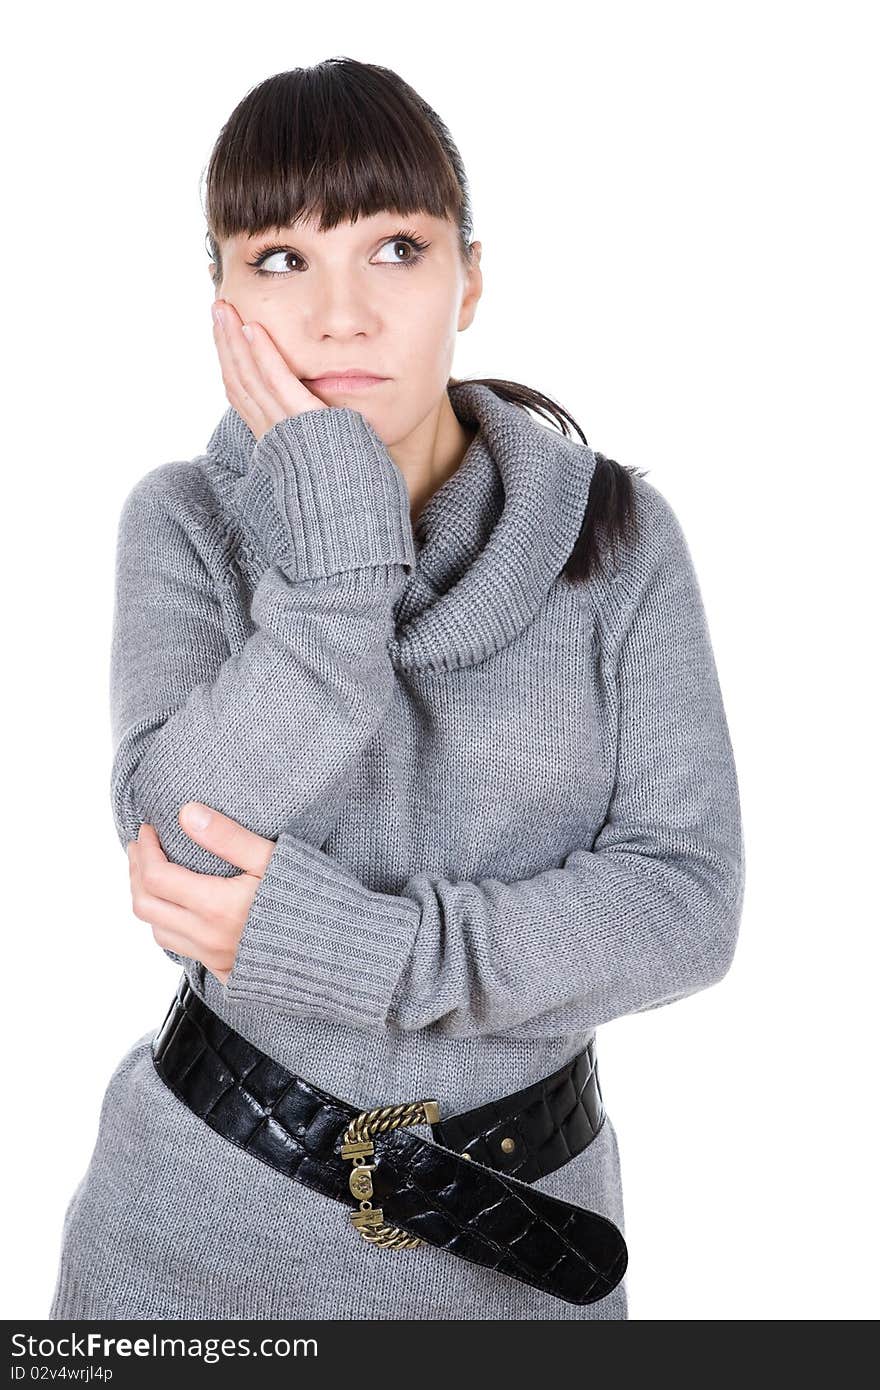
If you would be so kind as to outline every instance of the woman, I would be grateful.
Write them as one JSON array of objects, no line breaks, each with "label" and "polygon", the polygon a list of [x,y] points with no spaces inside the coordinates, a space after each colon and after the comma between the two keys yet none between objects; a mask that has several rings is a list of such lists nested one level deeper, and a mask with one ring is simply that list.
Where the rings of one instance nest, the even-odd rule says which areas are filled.
[{"label": "woman", "polygon": [[[134,910],[185,973],[162,1034],[138,1039],[109,1080],[92,1160],[67,1209],[52,1318],[359,1318],[626,1319],[621,1259],[603,1295],[581,1303],[436,1241],[393,1252],[378,1247],[341,1202],[303,1180],[308,1125],[272,1130],[297,1159],[297,1181],[235,1130],[252,1106],[254,1134],[273,1129],[253,1084],[254,1062],[303,1081],[358,1111],[435,1097],[441,1119],[478,1112],[479,1127],[436,1129],[429,1159],[454,1161],[456,1175],[504,1173],[532,1191],[593,1211],[606,1233],[623,1233],[618,1140],[598,1089],[595,1031],[606,1020],[669,1003],[723,978],[736,946],[744,880],[738,789],[729,735],[696,577],[680,526],[666,499],[641,476],[568,437],[568,415],[540,394],[508,382],[450,379],[455,334],[472,323],[482,286],[461,160],[442,122],[394,72],[344,58],[270,77],[244,98],[220,134],[209,166],[207,210],[219,361],[229,403],[201,457],[154,468],[129,493],[120,523],[112,660],[113,806],[120,841],[129,853]],[[161,1067],[180,1045],[181,997],[190,999],[193,1046],[173,1075]],[[402,1125],[371,1148],[375,1179],[405,1143]],[[337,1148],[323,1150],[323,1181],[346,1166]],[[352,369],[375,375],[373,384],[331,376]]]}]

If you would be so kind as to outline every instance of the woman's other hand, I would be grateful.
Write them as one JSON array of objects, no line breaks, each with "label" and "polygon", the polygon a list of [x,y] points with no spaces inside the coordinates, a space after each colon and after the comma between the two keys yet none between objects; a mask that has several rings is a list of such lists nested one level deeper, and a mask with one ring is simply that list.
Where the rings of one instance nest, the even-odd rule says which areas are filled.
[{"label": "woman's other hand", "polygon": [[[198,874],[167,860],[154,827],[142,823],[136,840],[127,842],[134,916],[152,925],[154,939],[160,946],[202,963],[222,984],[226,985],[257,888],[277,843],[252,832],[226,815],[197,803],[186,803],[178,815],[179,823],[191,839],[244,872],[237,876]],[[207,824],[201,827],[187,815],[196,810],[209,813]]]},{"label": "woman's other hand", "polygon": [[218,352],[227,399],[259,440],[266,431],[281,420],[311,410],[328,408],[325,403],[310,392],[290,368],[267,330],[257,321],[244,325],[236,309],[228,300],[216,299],[212,305],[215,345]]}]

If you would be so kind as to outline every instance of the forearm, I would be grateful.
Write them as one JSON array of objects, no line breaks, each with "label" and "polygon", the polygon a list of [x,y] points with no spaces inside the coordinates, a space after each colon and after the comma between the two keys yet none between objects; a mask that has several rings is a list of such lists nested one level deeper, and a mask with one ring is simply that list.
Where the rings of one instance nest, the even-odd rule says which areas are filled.
[{"label": "forearm", "polygon": [[358,1028],[436,1029],[460,1037],[516,1031],[523,1036],[554,1036],[590,1029],[613,1018],[674,1001],[720,980],[729,968],[737,938],[744,880],[736,813],[726,846],[689,855],[678,866],[632,852],[575,850],[561,866],[509,884],[497,879],[460,881],[414,874],[399,895],[371,891],[332,857],[293,835],[282,834],[258,889],[227,987],[230,997],[300,1015],[325,1017]]},{"label": "forearm", "polygon": [[198,872],[228,872],[228,866],[189,840],[177,822],[180,805],[194,799],[215,807],[256,832],[274,838],[287,825],[323,838],[345,796],[350,770],[378,729],[395,692],[395,675],[388,653],[394,604],[415,557],[405,482],[376,434],[358,412],[336,409],[308,413],[281,422],[258,442],[250,469],[237,486],[237,503],[245,531],[267,560],[249,611],[255,629],[240,651],[229,651],[218,584],[164,498],[147,488],[135,489],[123,511],[117,555],[117,594],[111,664],[111,709],[115,743],[111,794],[117,831],[123,846],[144,820],[155,826],[167,857]]},{"label": "forearm", "polygon": [[225,660],[215,676],[192,689],[178,709],[126,731],[116,751],[112,773],[113,811],[122,844],[136,836],[140,822],[153,824],[168,858],[202,872],[217,872],[217,860],[193,844],[177,824],[181,804],[195,799],[224,812],[257,833],[274,838],[292,821],[304,834],[311,815],[320,815],[320,834],[329,832],[328,819],[346,795],[351,769],[380,725],[395,691],[395,675],[387,654],[391,601],[402,581],[397,569],[387,566],[295,588],[277,568],[266,571],[255,594],[251,613],[258,627],[241,652]]}]

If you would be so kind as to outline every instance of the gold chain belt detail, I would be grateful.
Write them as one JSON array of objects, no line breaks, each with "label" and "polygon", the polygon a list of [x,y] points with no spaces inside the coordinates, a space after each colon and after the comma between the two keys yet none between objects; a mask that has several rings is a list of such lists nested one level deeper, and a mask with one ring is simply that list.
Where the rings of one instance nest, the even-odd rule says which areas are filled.
[{"label": "gold chain belt detail", "polygon": [[423,1243],[420,1239],[384,1222],[382,1209],[372,1205],[373,1188],[371,1174],[377,1165],[366,1162],[375,1153],[371,1136],[399,1127],[420,1124],[433,1125],[439,1121],[440,1111],[438,1102],[432,1098],[395,1106],[386,1106],[362,1112],[351,1121],[345,1134],[340,1156],[353,1159],[353,1169],[349,1176],[349,1185],[353,1196],[359,1200],[359,1209],[348,1214],[351,1222],[365,1239],[380,1247],[396,1249],[413,1248]]}]

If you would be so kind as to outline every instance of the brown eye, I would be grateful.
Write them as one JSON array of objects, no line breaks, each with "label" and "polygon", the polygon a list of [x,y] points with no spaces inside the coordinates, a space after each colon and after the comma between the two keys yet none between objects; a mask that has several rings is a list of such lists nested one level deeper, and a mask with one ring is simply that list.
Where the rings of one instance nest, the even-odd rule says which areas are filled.
[{"label": "brown eye", "polygon": [[[411,234],[400,234],[384,244],[381,250],[392,249],[392,259],[380,262],[380,264],[396,264],[404,266],[409,266],[417,264],[422,260],[430,243],[425,242]],[[410,253],[404,256],[399,255],[396,248],[400,246],[406,246]]]},{"label": "brown eye", "polygon": [[[246,263],[254,269],[257,275],[275,278],[282,278],[294,272],[289,266],[290,259],[300,260],[298,254],[286,247],[274,246],[263,248],[253,260]],[[262,268],[271,264],[276,258],[280,258],[280,264],[274,268]],[[288,268],[282,268],[286,264]]]}]

